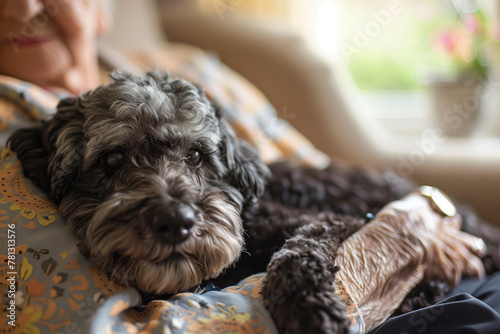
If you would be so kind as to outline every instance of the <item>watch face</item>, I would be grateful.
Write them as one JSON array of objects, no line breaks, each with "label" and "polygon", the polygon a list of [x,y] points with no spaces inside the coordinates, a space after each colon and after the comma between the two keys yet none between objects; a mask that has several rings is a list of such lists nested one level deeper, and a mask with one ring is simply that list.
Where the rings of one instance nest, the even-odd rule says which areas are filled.
[{"label": "watch face", "polygon": [[456,208],[451,200],[442,192],[439,189],[435,188],[432,197],[433,200],[436,205],[443,214],[450,217],[454,216],[457,212]]},{"label": "watch face", "polygon": [[453,217],[457,212],[456,208],[450,198],[437,188],[428,186],[423,186],[419,188],[419,192],[430,199],[434,209],[438,212],[446,216]]}]

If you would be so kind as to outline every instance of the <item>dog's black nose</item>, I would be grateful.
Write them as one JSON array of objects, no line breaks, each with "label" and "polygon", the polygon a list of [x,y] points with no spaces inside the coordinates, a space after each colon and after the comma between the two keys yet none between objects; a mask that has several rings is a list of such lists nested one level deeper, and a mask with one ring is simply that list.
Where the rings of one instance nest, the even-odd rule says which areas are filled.
[{"label": "dog's black nose", "polygon": [[152,225],[154,229],[163,240],[172,244],[177,244],[182,242],[187,239],[190,233],[190,230],[196,221],[196,216],[194,211],[190,206],[180,203],[171,202],[171,203],[159,206],[153,214],[152,221]]}]

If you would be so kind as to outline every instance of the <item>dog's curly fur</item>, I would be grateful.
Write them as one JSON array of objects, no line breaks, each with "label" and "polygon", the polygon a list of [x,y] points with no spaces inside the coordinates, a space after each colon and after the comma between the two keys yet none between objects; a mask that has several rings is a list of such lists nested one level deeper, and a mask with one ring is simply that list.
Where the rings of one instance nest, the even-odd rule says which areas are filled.
[{"label": "dog's curly fur", "polygon": [[[282,274],[279,268],[294,268],[295,275],[300,275],[304,268],[315,266],[317,262],[309,254],[325,254],[324,244],[328,242],[329,257],[333,258],[341,242],[371,219],[365,217],[367,212],[375,214],[386,204],[405,196],[415,188],[416,184],[391,172],[379,173],[363,168],[346,168],[340,165],[333,164],[322,170],[309,167],[294,166],[288,163],[270,165],[272,175],[261,201],[257,219],[247,224],[246,228],[251,232],[247,247],[251,254],[259,254],[263,260],[272,256],[272,260],[267,267],[268,279],[285,285],[287,274]],[[270,302],[268,308],[280,329],[290,333],[307,332],[307,328],[336,328],[339,318],[332,315],[328,317],[315,317],[311,314],[320,308],[315,307],[313,311],[304,316],[303,321],[293,322],[298,318],[296,306],[299,290],[313,287],[307,273],[294,280],[294,284],[299,281],[303,283],[297,290],[292,291],[286,296],[281,295],[277,302],[272,302],[272,290],[266,287],[271,283],[267,282],[264,295]],[[482,238],[488,247],[483,261],[487,275],[500,270],[500,229],[492,226],[479,218],[469,207],[459,204],[457,208],[463,219],[462,230]],[[393,315],[398,315],[431,305],[443,299],[452,287],[440,281],[423,281],[412,290]],[[309,240],[307,253],[296,246],[296,254],[303,252],[301,266],[297,266],[294,259],[289,259],[287,242],[296,238],[305,238]],[[310,297],[321,290],[312,293],[306,289],[309,293],[303,296],[302,303],[309,301],[308,307],[312,307],[319,297]],[[240,262],[247,261],[253,265],[253,270],[262,269],[258,264],[253,264],[252,257],[243,255]],[[333,273],[337,270],[325,267],[323,273]],[[343,330],[327,330],[328,333],[343,333]],[[265,245],[281,245],[286,244],[281,250],[276,246],[272,248]],[[278,227],[269,224],[270,221],[279,223]],[[333,282],[332,274],[329,282]]]},{"label": "dog's curly fur", "polygon": [[[26,174],[56,202],[67,224],[79,239],[79,247],[93,265],[103,269],[117,282],[136,287],[143,292],[158,294],[178,292],[202,283],[231,284],[248,275],[268,269],[263,291],[266,305],[281,332],[347,333],[349,325],[344,301],[335,295],[332,284],[337,270],[333,265],[339,244],[366,222],[364,217],[367,212],[375,213],[384,205],[408,193],[414,185],[389,173],[378,174],[362,169],[348,169],[333,164],[324,170],[293,166],[287,163],[265,166],[251,147],[236,138],[229,126],[197,86],[182,80],[171,80],[166,73],[150,72],[144,78],[123,73],[112,73],[114,82],[76,98],[66,98],[59,103],[55,116],[38,127],[17,131],[9,140],[10,147],[17,153]],[[485,225],[466,209],[460,209],[465,218],[465,230],[484,238],[491,249],[486,262],[490,272],[500,268],[497,230]],[[400,310],[406,311],[422,305],[422,292],[429,294],[427,301],[438,298],[447,287],[424,281],[405,302]],[[227,267],[224,275],[218,275]]]}]

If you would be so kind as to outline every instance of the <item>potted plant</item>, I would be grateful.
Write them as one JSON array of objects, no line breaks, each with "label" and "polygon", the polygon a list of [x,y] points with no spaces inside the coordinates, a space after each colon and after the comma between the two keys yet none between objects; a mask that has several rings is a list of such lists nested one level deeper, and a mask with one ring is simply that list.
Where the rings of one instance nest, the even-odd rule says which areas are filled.
[{"label": "potted plant", "polygon": [[498,41],[497,33],[488,23],[487,19],[482,10],[478,9],[471,11],[463,11],[458,8],[458,15],[456,20],[451,24],[441,27],[433,34],[432,43],[434,48],[447,62],[449,71],[447,79],[434,80],[430,86],[430,92],[433,103],[435,120],[438,127],[448,136],[460,136],[469,135],[475,128],[480,116],[482,101],[488,92],[487,82],[491,72],[491,65],[495,52],[494,48]]}]

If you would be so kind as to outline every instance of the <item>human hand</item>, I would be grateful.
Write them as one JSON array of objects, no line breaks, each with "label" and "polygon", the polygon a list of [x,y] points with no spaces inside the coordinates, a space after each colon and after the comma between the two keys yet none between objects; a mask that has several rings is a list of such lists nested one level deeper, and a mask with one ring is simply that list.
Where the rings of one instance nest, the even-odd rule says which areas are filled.
[{"label": "human hand", "polygon": [[407,220],[403,223],[408,225],[407,237],[419,240],[425,252],[424,262],[426,265],[425,278],[432,280],[437,279],[445,282],[452,286],[456,285],[460,280],[462,276],[483,277],[485,270],[480,258],[484,255],[485,245],[481,239],[464,232],[460,231],[462,219],[458,213],[450,217],[437,212],[433,207],[432,201],[418,193],[412,193],[397,201],[390,203],[385,209],[394,210],[401,215],[409,214],[416,215],[415,219]]},{"label": "human hand", "polygon": [[412,193],[399,200],[389,203],[378,213],[374,219],[344,241],[339,248],[335,264],[340,268],[336,278],[344,283],[351,296],[361,311],[367,330],[375,327],[387,319],[402,302],[410,290],[425,278],[444,281],[452,286],[457,284],[462,275],[473,276],[484,276],[484,268],[479,258],[484,250],[479,239],[459,230],[461,222],[460,216],[447,217],[433,210],[430,199],[416,193]]}]

